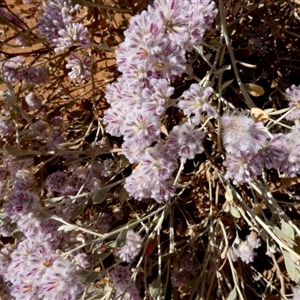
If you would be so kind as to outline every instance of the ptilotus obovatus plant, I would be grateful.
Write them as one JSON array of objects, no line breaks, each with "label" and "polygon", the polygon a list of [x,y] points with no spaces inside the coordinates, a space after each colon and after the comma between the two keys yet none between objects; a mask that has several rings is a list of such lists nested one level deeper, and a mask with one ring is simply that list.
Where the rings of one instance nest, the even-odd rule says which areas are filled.
[{"label": "ptilotus obovatus plant", "polygon": [[[18,6],[0,4],[1,42],[1,82],[7,86],[1,91],[0,116],[1,157],[0,166],[0,191],[2,204],[0,214],[0,251],[1,295],[6,299],[217,299],[267,299],[274,296],[285,299],[293,292],[297,298],[299,283],[299,236],[297,204],[299,165],[299,82],[288,82],[288,76],[275,78],[261,67],[266,60],[289,61],[283,52],[272,55],[272,45],[288,46],[287,55],[297,64],[297,51],[294,42],[285,40],[293,28],[294,4],[277,1],[261,3],[195,0],[157,0],[139,10],[140,0],[129,8],[129,1],[75,1],[49,0],[42,3],[23,0],[28,6],[17,15]],[[253,22],[262,25],[258,31],[252,30]],[[262,77],[271,86],[260,87]],[[270,101],[265,103],[261,98],[264,93]],[[277,32],[275,43],[269,39]],[[36,24],[29,28],[29,18]],[[273,11],[276,21],[271,20]]]},{"label": "ptilotus obovatus plant", "polygon": [[[111,107],[104,113],[104,122],[107,132],[116,136],[121,136],[125,139],[122,145],[123,153],[131,163],[139,163],[139,165],[126,180],[125,187],[130,196],[138,200],[146,198],[152,198],[159,202],[166,202],[173,196],[176,189],[173,174],[178,165],[178,157],[183,161],[193,158],[202,151],[202,141],[204,134],[200,128],[194,127],[200,124],[200,112],[206,112],[208,116],[216,117],[216,110],[208,103],[211,92],[211,88],[203,88],[196,84],[191,85],[190,89],[184,92],[181,99],[173,99],[174,88],[171,83],[175,78],[182,75],[186,69],[186,52],[192,50],[193,46],[201,44],[205,31],[210,28],[217,13],[214,1],[154,1],[153,5],[148,6],[148,10],[131,18],[129,27],[124,33],[125,39],[116,52],[118,69],[123,73],[114,84],[109,85],[106,92],[106,98]],[[161,127],[164,123],[165,113],[169,107],[177,107],[182,108],[185,115],[192,120],[193,126],[187,123],[176,126],[170,131],[170,135],[166,140],[161,138]]]}]

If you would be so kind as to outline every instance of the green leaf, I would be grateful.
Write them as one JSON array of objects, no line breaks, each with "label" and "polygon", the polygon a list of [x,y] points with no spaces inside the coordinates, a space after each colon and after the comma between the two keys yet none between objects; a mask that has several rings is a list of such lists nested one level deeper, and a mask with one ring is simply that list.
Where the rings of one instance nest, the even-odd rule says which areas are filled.
[{"label": "green leaf", "polygon": [[218,49],[222,47],[222,44],[218,43],[220,42],[215,39],[211,39],[208,43],[210,46],[214,46],[213,47]]},{"label": "green leaf", "polygon": [[116,241],[110,241],[105,244],[107,247],[113,248],[116,248]]},{"label": "green leaf", "polygon": [[94,282],[98,279],[99,275],[99,272],[90,272],[86,277],[85,275],[85,280],[90,283]]},{"label": "green leaf", "polygon": [[274,231],[278,236],[279,237],[283,240],[284,243],[285,241],[288,246],[293,248],[296,244],[291,238],[276,226],[273,226],[273,229]]},{"label": "green leaf", "polygon": [[235,286],[234,288],[229,294],[226,298],[226,300],[235,300],[237,297],[237,292]]},{"label": "green leaf", "polygon": [[107,190],[108,189],[104,188],[102,189],[95,194],[92,199],[93,204],[100,204],[104,201],[106,200],[107,194]]},{"label": "green leaf", "polygon": [[225,199],[228,201],[233,201],[234,198],[233,193],[233,192],[230,186],[226,186]]},{"label": "green leaf", "polygon": [[17,239],[21,239],[25,237],[24,236],[23,232],[22,232],[17,229],[15,231],[14,230],[12,234],[11,234],[13,238]]},{"label": "green leaf", "polygon": [[283,220],[281,222],[281,228],[282,232],[283,232],[293,240],[295,239],[294,230],[292,226]]},{"label": "green leaf", "polygon": [[62,231],[66,232],[71,231],[77,229],[77,227],[73,225],[69,224],[71,225],[62,225],[56,230],[58,231]]},{"label": "green leaf", "polygon": [[161,292],[161,282],[159,278],[155,279],[150,285],[149,290],[150,294],[154,299],[158,299],[159,296]]},{"label": "green leaf", "polygon": [[227,33],[229,37],[234,35],[236,31],[238,24],[238,22],[233,22],[227,26]]},{"label": "green leaf", "polygon": [[86,201],[83,202],[76,207],[72,212],[72,217],[70,218],[74,219],[78,216],[82,214],[84,211],[86,207],[88,202]]},{"label": "green leaf", "polygon": [[119,186],[116,190],[114,194],[114,195],[116,198],[117,196],[120,201],[121,202],[122,202],[126,199],[128,194],[127,193],[126,189],[122,186]]},{"label": "green leaf", "polygon": [[99,260],[103,261],[112,253],[107,252],[109,253],[104,252],[106,253],[101,253],[97,255],[97,260]]},{"label": "green leaf", "polygon": [[235,80],[233,79],[231,80],[230,80],[222,84],[221,90],[223,91],[225,89]]},{"label": "green leaf", "polygon": [[232,205],[230,205],[230,211],[231,215],[235,218],[239,218],[241,217],[240,213],[237,208]]},{"label": "green leaf", "polygon": [[87,125],[88,125],[92,122],[94,117],[93,112],[94,111],[90,111],[85,117],[82,123],[82,125],[86,126]]},{"label": "green leaf", "polygon": [[284,261],[288,274],[290,277],[294,282],[298,282],[299,280],[299,272],[296,268],[295,263],[291,258],[289,253],[287,251],[283,250],[282,252],[284,257]]},{"label": "green leaf", "polygon": [[82,116],[83,112],[84,111],[79,110],[75,110],[70,112],[70,116],[74,119],[79,118]]},{"label": "green leaf", "polygon": [[0,17],[0,24],[7,25],[9,25],[10,24],[8,20],[1,16]]},{"label": "green leaf", "polygon": [[118,236],[116,240],[116,247],[123,247],[125,245],[127,236],[127,229],[125,229],[121,231]]},{"label": "green leaf", "polygon": [[9,216],[5,213],[0,213],[0,219],[2,219],[2,220],[8,217]]},{"label": "green leaf", "polygon": [[13,159],[13,161],[22,161],[31,159],[35,157],[37,155],[25,155],[23,156],[19,156]]},{"label": "green leaf", "polygon": [[265,91],[264,90],[261,86],[251,83],[246,83],[248,84],[244,84],[245,89],[246,89],[249,94],[255,97],[259,97],[263,95],[264,95]]}]

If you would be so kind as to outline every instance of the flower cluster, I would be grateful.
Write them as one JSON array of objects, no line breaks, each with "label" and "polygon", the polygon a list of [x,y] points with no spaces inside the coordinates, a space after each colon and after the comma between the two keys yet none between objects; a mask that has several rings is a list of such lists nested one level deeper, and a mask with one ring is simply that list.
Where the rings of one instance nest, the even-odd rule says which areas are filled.
[{"label": "flower cluster", "polygon": [[13,84],[19,81],[23,81],[29,85],[38,85],[46,83],[49,79],[48,70],[43,66],[37,66],[37,67],[29,65],[24,65],[25,61],[25,57],[17,56],[7,60],[4,64],[2,70],[5,80],[12,84]]},{"label": "flower cluster", "polygon": [[293,111],[289,113],[286,117],[287,120],[295,121],[300,119],[300,86],[292,85],[291,87],[286,89],[285,97],[286,99],[289,103],[289,107],[293,108]]},{"label": "flower cluster", "polygon": [[298,152],[299,147],[300,129],[297,125],[293,126],[290,132],[286,134],[279,133],[269,138],[266,130],[262,122],[255,123],[254,120],[241,114],[225,114],[221,119],[221,123],[223,130],[223,140],[224,146],[227,152],[227,156],[224,164],[227,168],[225,179],[233,179],[233,183],[240,183],[249,182],[257,176],[262,174],[263,168],[271,169],[273,168],[290,176],[295,176],[300,173],[300,158]]},{"label": "flower cluster", "polygon": [[55,52],[62,51],[76,45],[87,47],[90,46],[90,41],[89,34],[87,28],[83,24],[79,23],[73,22],[73,18],[72,14],[79,9],[79,5],[72,6],[72,0],[51,0],[45,3],[43,16],[39,20],[39,30],[42,35],[44,35],[47,40],[54,48]]},{"label": "flower cluster", "polygon": [[140,294],[137,288],[133,282],[131,280],[131,272],[127,267],[119,265],[111,271],[110,275],[111,275],[114,287],[116,291],[114,299],[124,299],[139,300],[141,299]]},{"label": "flower cluster", "polygon": [[116,252],[117,256],[123,261],[128,263],[132,261],[134,257],[136,257],[140,250],[141,246],[141,238],[139,234],[134,232],[133,230],[128,230],[126,234],[126,238],[125,243],[122,247],[117,247]]},{"label": "flower cluster", "polygon": [[45,242],[37,238],[38,239],[26,239],[20,242],[14,250],[10,254],[10,256],[6,256],[6,263],[5,272],[3,272],[4,280],[12,284],[10,292],[14,299],[54,299],[76,299],[83,291],[83,287],[82,280],[73,264],[68,260],[62,260],[59,255],[55,253],[51,246]]},{"label": "flower cluster", "polygon": [[[202,144],[204,134],[192,125],[186,124],[175,126],[171,131],[167,141],[163,141],[161,131],[162,121],[167,109],[172,106],[177,107],[176,100],[172,99],[174,89],[171,85],[171,80],[185,73],[186,63],[185,52],[193,50],[193,46],[201,43],[204,32],[209,29],[217,13],[213,0],[203,1],[156,0],[152,6],[148,6],[148,10],[131,18],[129,27],[124,33],[125,39],[116,52],[118,68],[123,74],[116,82],[108,86],[106,93],[106,100],[112,107],[104,112],[104,121],[107,132],[112,135],[125,138],[121,148],[130,163],[139,163],[130,176],[126,178],[125,187],[130,196],[138,200],[146,198],[152,198],[159,202],[168,201],[175,191],[173,173],[177,167],[177,159],[179,158],[183,161],[193,158],[203,151]],[[192,116],[193,125],[200,125],[200,114],[205,111],[208,116],[216,116],[216,112],[213,107],[208,104],[208,99],[211,93],[211,89],[201,87],[197,84],[193,84],[183,95],[177,106],[183,110],[185,115]]]},{"label": "flower cluster", "polygon": [[239,258],[244,262],[248,263],[253,262],[254,258],[257,254],[253,251],[261,246],[260,238],[257,238],[257,234],[255,232],[251,232],[246,238],[246,241],[242,241],[238,246],[237,248],[233,247],[230,248],[230,254],[232,261],[237,261],[238,257]]},{"label": "flower cluster", "polygon": [[83,79],[84,80],[88,81],[90,78],[90,74],[93,64],[93,60],[85,54],[80,58],[76,53],[72,52],[71,53],[68,59],[68,63],[66,64],[66,68],[71,70],[68,74],[71,79],[80,83]]},{"label": "flower cluster", "polygon": [[[4,230],[13,230],[17,229],[24,234],[24,238],[18,240],[14,247],[11,247],[9,252],[0,254],[1,266],[1,274],[4,281],[10,283],[10,295],[16,299],[77,299],[79,295],[83,292],[83,281],[78,272],[78,267],[87,267],[88,263],[83,256],[85,254],[78,252],[75,260],[75,264],[68,260],[64,260],[55,250],[65,248],[65,239],[61,232],[57,231],[59,224],[54,220],[41,218],[41,213],[44,209],[38,196],[31,191],[35,186],[35,181],[29,170],[32,165],[32,161],[16,162],[8,158],[3,161],[1,168],[1,175],[6,182],[10,182],[11,187],[7,186],[6,192],[11,189],[3,206],[4,212],[7,216],[2,225],[6,228],[1,228],[1,234],[5,234]],[[54,189],[59,185],[52,182]]]}]

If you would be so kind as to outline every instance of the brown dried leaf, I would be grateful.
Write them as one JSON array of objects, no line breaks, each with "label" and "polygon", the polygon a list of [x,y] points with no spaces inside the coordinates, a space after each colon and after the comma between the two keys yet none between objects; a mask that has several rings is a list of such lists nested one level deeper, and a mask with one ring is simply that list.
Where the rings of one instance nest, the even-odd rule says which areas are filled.
[{"label": "brown dried leaf", "polygon": [[279,188],[280,189],[286,189],[292,186],[293,185],[300,183],[300,177],[295,177],[293,178],[281,178],[280,182],[281,184]]},{"label": "brown dried leaf", "polygon": [[255,97],[260,97],[260,96],[264,95],[265,91],[264,90],[261,86],[251,83],[246,83],[248,84],[244,84],[245,89],[247,90],[249,94]]},{"label": "brown dried leaf", "polygon": [[269,117],[267,113],[263,110],[259,108],[252,108],[251,111],[251,116],[254,120],[256,122],[262,122],[264,123],[268,121],[269,119]]}]

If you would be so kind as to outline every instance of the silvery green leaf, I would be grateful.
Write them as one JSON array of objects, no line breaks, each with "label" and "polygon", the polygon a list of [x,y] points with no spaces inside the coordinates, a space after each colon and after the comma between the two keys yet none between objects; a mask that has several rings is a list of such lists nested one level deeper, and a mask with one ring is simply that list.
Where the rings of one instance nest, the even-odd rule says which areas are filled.
[{"label": "silvery green leaf", "polygon": [[159,279],[160,278],[155,279],[150,285],[149,290],[150,294],[154,299],[158,299],[159,296],[161,292],[161,283]]},{"label": "silvery green leaf", "polygon": [[291,279],[292,280],[297,283],[299,282],[299,272],[296,267],[295,263],[292,259],[290,255],[287,251],[283,250],[282,252],[284,257],[284,261],[286,268],[287,272]]},{"label": "silvery green leaf", "polygon": [[76,229],[77,227],[73,225],[62,225],[56,230],[60,231],[64,231],[66,232],[71,231]]},{"label": "silvery green leaf", "polygon": [[233,193],[233,192],[230,186],[227,185],[226,187],[225,198],[227,201],[233,201],[234,198]]},{"label": "silvery green leaf", "polygon": [[72,219],[74,219],[78,216],[82,214],[85,209],[87,205],[87,201],[85,201],[81,203],[72,211]]},{"label": "silvery green leaf", "polygon": [[237,208],[232,205],[230,207],[230,211],[231,215],[235,218],[239,218],[241,217],[240,213]]},{"label": "silvery green leaf", "polygon": [[95,194],[92,199],[93,204],[100,204],[104,201],[106,200],[107,194],[107,190],[108,189],[104,188],[102,189]]},{"label": "silvery green leaf", "polygon": [[235,300],[237,298],[237,294],[235,286],[234,288],[229,294],[226,298],[226,300]]},{"label": "silvery green leaf", "polygon": [[116,240],[116,247],[123,247],[125,245],[127,236],[127,229],[125,229],[121,231],[118,236]]},{"label": "silvery green leaf", "polygon": [[296,244],[291,238],[276,226],[273,226],[273,228],[278,237],[279,237],[284,240],[289,247],[294,247]]},{"label": "silvery green leaf", "polygon": [[90,272],[86,277],[85,275],[85,280],[90,283],[94,282],[98,279],[99,275],[99,272]]},{"label": "silvery green leaf", "polygon": [[110,241],[105,244],[107,247],[113,248],[116,248],[116,241]]},{"label": "silvery green leaf", "polygon": [[292,226],[283,220],[281,222],[281,228],[282,232],[286,234],[288,236],[293,240],[294,240],[295,236],[294,235],[294,230]]}]

